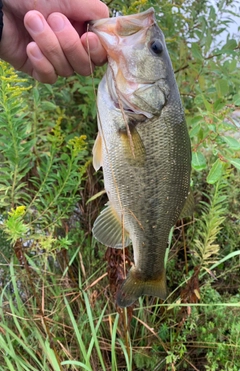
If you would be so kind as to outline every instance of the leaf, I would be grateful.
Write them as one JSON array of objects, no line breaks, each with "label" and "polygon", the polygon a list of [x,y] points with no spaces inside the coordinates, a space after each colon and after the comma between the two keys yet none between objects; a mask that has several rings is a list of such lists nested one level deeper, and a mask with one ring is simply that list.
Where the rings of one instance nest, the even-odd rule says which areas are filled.
[{"label": "leaf", "polygon": [[214,7],[212,6],[210,6],[209,20],[210,19],[211,19],[215,21],[216,19],[216,12]]},{"label": "leaf", "polygon": [[230,72],[234,72],[236,71],[238,67],[237,66],[237,59],[231,59],[233,60],[229,60],[224,63],[227,63],[228,69],[229,72],[232,73]]},{"label": "leaf", "polygon": [[203,58],[202,52],[201,48],[198,43],[192,43],[192,47],[191,48],[192,54],[195,59],[199,59],[202,60]]},{"label": "leaf", "polygon": [[213,105],[214,111],[219,111],[225,107],[226,103],[220,98],[218,99],[214,102],[214,107]]},{"label": "leaf", "polygon": [[206,169],[207,165],[206,164],[206,160],[204,155],[200,152],[193,152],[192,157],[192,166],[196,171],[200,171],[204,169]]},{"label": "leaf", "polygon": [[38,104],[39,100],[39,95],[40,97],[39,90],[36,88],[38,87],[35,87],[32,89],[35,102],[37,102]]},{"label": "leaf", "polygon": [[221,177],[223,173],[224,165],[222,161],[218,158],[213,165],[207,177],[207,181],[209,184],[213,184],[217,182]]},{"label": "leaf", "polygon": [[240,93],[237,94],[233,96],[233,101],[236,106],[240,106]]},{"label": "leaf", "polygon": [[213,105],[210,103],[208,101],[204,94],[202,94],[203,104],[204,102],[205,108],[208,110],[206,111],[212,112]]},{"label": "leaf", "polygon": [[49,101],[42,101],[41,104],[41,108],[44,112],[44,110],[49,111],[56,111],[57,106],[53,103]]},{"label": "leaf", "polygon": [[234,138],[230,136],[223,136],[219,138],[223,139],[227,144],[228,144],[229,148],[233,150],[238,150],[236,151],[240,150],[240,142],[239,142]]},{"label": "leaf", "polygon": [[199,85],[201,90],[204,91],[205,89],[206,82],[205,81],[205,77],[202,75],[200,75],[198,79]]},{"label": "leaf", "polygon": [[217,80],[215,85],[216,87],[217,93],[219,97],[222,97],[228,94],[229,90],[229,88],[228,81],[225,79],[221,79]]},{"label": "leaf", "polygon": [[86,205],[90,202],[96,199],[106,193],[106,192],[107,191],[103,190],[97,193],[87,200]]},{"label": "leaf", "polygon": [[240,170],[240,159],[234,159],[230,158],[232,159],[228,159],[231,164],[239,170]]},{"label": "leaf", "polygon": [[192,138],[196,137],[201,129],[201,127],[200,123],[196,123],[198,124],[193,125],[192,129],[189,131],[189,135],[191,139]]},{"label": "leaf", "polygon": [[209,52],[210,49],[212,44],[213,39],[212,35],[212,31],[213,30],[209,29],[208,28],[207,33],[204,47],[205,55],[208,51]]},{"label": "leaf", "polygon": [[226,51],[226,50],[230,51],[234,50],[237,46],[237,43],[235,39],[229,39],[226,44],[222,47],[222,51]]},{"label": "leaf", "polygon": [[61,160],[64,161],[69,161],[69,155],[66,153],[62,153],[61,156]]}]

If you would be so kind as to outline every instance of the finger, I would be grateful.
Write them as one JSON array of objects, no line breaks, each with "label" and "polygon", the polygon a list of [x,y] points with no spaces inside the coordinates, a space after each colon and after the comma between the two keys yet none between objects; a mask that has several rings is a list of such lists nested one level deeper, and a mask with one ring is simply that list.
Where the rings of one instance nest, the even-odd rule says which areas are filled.
[{"label": "finger", "polygon": [[52,30],[49,26],[42,14],[36,11],[30,11],[25,15],[24,22],[25,26],[27,30],[31,36],[38,46],[42,53],[45,57],[52,65],[58,75],[66,77],[72,75],[73,71],[66,58],[64,54],[56,36]]},{"label": "finger", "polygon": [[83,34],[81,38],[82,43],[85,49],[90,55],[90,57],[94,65],[100,66],[104,64],[107,60],[107,55],[105,50],[102,46],[97,35],[91,32],[86,32],[88,33]]},{"label": "finger", "polygon": [[[34,1],[34,9],[40,12],[46,18],[52,13],[57,11],[62,13],[68,18],[76,21],[83,25],[86,21],[98,19],[103,18],[107,18],[109,15],[108,7],[102,1],[98,0],[78,0],[80,1],[72,0],[66,0],[56,1],[53,0],[49,1]],[[23,15],[29,10],[29,1],[25,1],[19,9],[19,13]]]},{"label": "finger", "polygon": [[26,50],[29,60],[31,63],[32,74],[31,72],[32,77],[39,81],[43,83],[47,83],[52,84],[56,81],[58,76],[57,75],[55,70],[53,66],[49,61],[42,53],[38,46],[35,42],[30,42],[32,43],[29,43]]},{"label": "finger", "polygon": [[89,75],[92,69],[88,54],[82,44],[81,40],[77,31],[66,17],[60,13],[52,13],[47,19],[48,24],[54,32],[58,40],[63,52],[72,68],[78,73],[82,75]]}]

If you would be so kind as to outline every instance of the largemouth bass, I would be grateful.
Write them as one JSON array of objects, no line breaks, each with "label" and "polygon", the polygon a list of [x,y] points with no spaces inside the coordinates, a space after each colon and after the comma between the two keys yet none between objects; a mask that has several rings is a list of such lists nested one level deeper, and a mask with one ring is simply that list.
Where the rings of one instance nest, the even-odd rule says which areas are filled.
[{"label": "largemouth bass", "polygon": [[139,14],[99,20],[91,22],[90,30],[97,34],[108,55],[108,69],[98,88],[98,126],[99,132],[93,150],[93,164],[95,169],[103,168],[104,182],[109,201],[106,207],[97,218],[93,227],[93,236],[105,245],[114,248],[124,248],[132,242],[134,255],[134,264],[117,295],[117,305],[124,307],[129,306],[142,295],[151,295],[165,299],[167,295],[166,278],[164,260],[170,229],[177,221],[188,197],[189,191],[191,159],[190,143],[178,89],[163,34],[156,22],[153,7]]}]

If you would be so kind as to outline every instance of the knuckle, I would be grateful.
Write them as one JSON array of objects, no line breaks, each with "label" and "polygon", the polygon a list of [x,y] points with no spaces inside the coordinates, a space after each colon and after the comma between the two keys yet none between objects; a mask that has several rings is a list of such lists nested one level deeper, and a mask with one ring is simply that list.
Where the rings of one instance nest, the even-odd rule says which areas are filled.
[{"label": "knuckle", "polygon": [[58,75],[62,77],[70,77],[72,74],[73,76],[74,70],[69,68],[69,69],[59,72]]},{"label": "knuckle", "polygon": [[47,43],[43,44],[45,43],[42,44],[42,48],[41,48],[43,53],[47,56],[47,55],[51,56],[54,55],[54,56],[59,54],[59,49],[60,49],[58,44],[56,43],[50,42],[52,43]]},{"label": "knuckle", "polygon": [[[87,66],[83,66],[80,70],[79,73],[83,76],[89,76],[91,74],[91,70],[88,64]],[[92,72],[94,69],[95,68],[92,68]]]},{"label": "knuckle", "polygon": [[41,82],[42,83],[53,84],[55,83],[57,79],[57,75],[55,74],[50,74],[46,75],[41,73],[37,73],[35,70],[32,75],[33,78]]},{"label": "knuckle", "polygon": [[71,53],[69,54],[71,54],[75,52],[75,51],[79,49],[79,39],[75,38],[73,39],[71,39],[67,42],[62,42],[61,44],[65,54]]}]

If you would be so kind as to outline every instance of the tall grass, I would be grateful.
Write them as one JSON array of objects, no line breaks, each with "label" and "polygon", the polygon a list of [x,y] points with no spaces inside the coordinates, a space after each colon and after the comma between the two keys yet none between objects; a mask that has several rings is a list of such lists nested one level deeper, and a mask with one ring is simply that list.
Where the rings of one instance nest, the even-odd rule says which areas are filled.
[{"label": "tall grass", "polygon": [[[71,263],[62,274],[58,267],[52,268],[46,261],[42,264],[35,258],[27,258],[30,269],[30,274],[12,259],[9,264],[10,281],[1,289],[0,302],[0,370],[36,371],[81,370],[97,371],[142,370],[148,368],[152,370],[204,370],[203,365],[192,366],[194,360],[207,354],[210,364],[214,357],[214,352],[229,362],[228,370],[238,371],[237,365],[240,358],[240,328],[238,318],[240,311],[240,296],[236,295],[228,302],[222,302],[221,297],[209,284],[209,279],[205,281],[201,290],[202,302],[194,304],[181,303],[178,297],[165,304],[155,300],[141,299],[132,312],[131,321],[126,328],[124,324],[130,314],[126,311],[115,307],[110,294],[104,295],[99,291],[108,283],[105,279],[86,290],[86,281],[71,282]],[[220,261],[220,265],[240,257],[240,251],[236,251]],[[223,335],[216,326],[216,319],[223,330]],[[213,271],[218,266],[215,264],[208,268]],[[96,281],[96,276],[92,275],[92,282]],[[205,368],[209,363],[205,359]],[[185,308],[189,313],[185,316]]]}]

